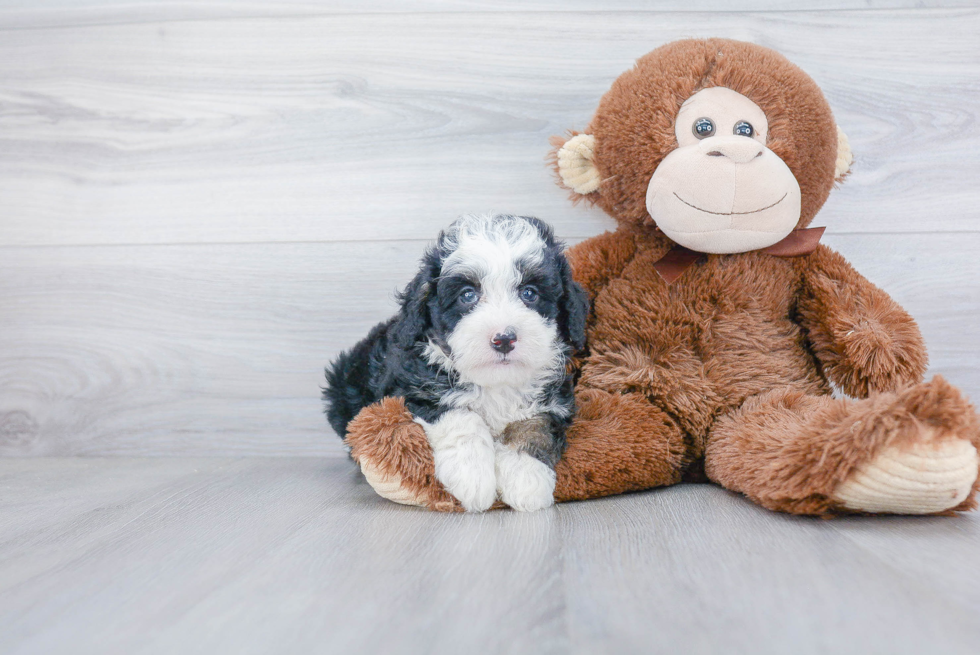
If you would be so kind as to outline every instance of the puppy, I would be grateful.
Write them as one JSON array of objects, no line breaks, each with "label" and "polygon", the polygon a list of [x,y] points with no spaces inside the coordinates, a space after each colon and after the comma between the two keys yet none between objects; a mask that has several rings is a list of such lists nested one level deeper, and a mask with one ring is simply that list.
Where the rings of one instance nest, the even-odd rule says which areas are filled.
[{"label": "puppy", "polygon": [[585,293],[572,279],[570,267],[550,227],[539,219],[506,215],[472,215],[459,218],[424,255],[420,271],[399,297],[400,309],[396,316],[376,326],[365,339],[336,359],[326,370],[327,386],[324,393],[329,421],[338,434],[345,435],[348,422],[363,408],[387,396],[402,396],[409,410],[424,429],[433,450],[436,477],[467,511],[486,511],[498,498],[516,510],[531,511],[552,505],[556,477],[554,469],[565,447],[565,431],[574,414],[572,383],[567,364],[570,355],[584,347],[588,302]]}]

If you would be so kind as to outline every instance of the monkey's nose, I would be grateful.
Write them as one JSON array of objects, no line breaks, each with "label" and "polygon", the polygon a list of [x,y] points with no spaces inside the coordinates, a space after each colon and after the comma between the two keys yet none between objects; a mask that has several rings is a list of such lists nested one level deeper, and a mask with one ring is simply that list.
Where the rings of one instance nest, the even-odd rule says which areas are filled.
[{"label": "monkey's nose", "polygon": [[517,338],[515,331],[509,329],[509,331],[495,335],[491,340],[491,347],[499,353],[506,354],[514,350],[514,343],[516,342]]},{"label": "monkey's nose", "polygon": [[731,136],[729,137],[715,137],[703,139],[699,145],[707,156],[724,156],[737,163],[746,163],[757,157],[761,156],[766,147],[754,139],[744,136]]}]

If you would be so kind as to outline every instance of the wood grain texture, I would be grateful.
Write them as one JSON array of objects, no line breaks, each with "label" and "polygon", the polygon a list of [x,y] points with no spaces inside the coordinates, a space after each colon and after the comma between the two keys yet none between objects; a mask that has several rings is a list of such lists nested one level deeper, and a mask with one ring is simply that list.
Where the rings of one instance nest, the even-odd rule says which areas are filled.
[{"label": "wood grain texture", "polygon": [[[0,248],[0,455],[255,455],[342,454],[340,442],[324,423],[318,394],[323,365],[396,310],[392,295],[411,279],[426,242],[398,241],[372,243]],[[918,319],[931,350],[931,372],[940,372],[975,398],[980,397],[980,258],[980,233],[913,235],[827,235],[824,241],[847,256],[867,277],[887,290]]]},{"label": "wood grain texture", "polygon": [[[574,642],[585,652],[603,651],[613,641],[618,652],[711,653],[717,652],[878,653],[971,652],[978,607],[972,585],[978,568],[972,563],[980,536],[976,514],[953,522],[899,518],[821,520],[774,514],[718,487],[683,485],[626,499],[613,498],[559,507],[566,521],[565,543],[575,545],[565,551],[566,569],[578,574],[568,582],[568,596],[589,599],[570,608]],[[912,562],[942,542],[960,551],[949,557],[928,557],[928,562]],[[875,534],[877,550],[864,547],[850,536],[855,532]],[[957,569],[968,577],[945,587],[952,573],[943,569]]]},{"label": "wood grain texture", "polygon": [[284,244],[280,245],[7,249],[0,261],[0,304],[6,308],[0,316],[0,431],[3,453],[92,455],[104,452],[147,454],[340,453],[340,442],[326,426],[318,396],[325,364],[343,348],[349,347],[394,311],[393,293],[413,276],[424,244],[395,242],[370,244]]},{"label": "wood grain texture", "polygon": [[75,27],[85,25],[144,22],[311,16],[359,13],[509,13],[585,11],[595,13],[635,11],[654,12],[703,12],[816,11],[957,8],[980,6],[979,0],[744,0],[734,3],[721,0],[604,0],[600,3],[590,0],[333,0],[326,2],[311,0],[292,0],[288,2],[221,0],[191,3],[168,0],[141,0],[137,3],[127,0],[0,0],[0,29],[19,29],[45,27]]},{"label": "wood grain texture", "polygon": [[819,217],[836,232],[976,231],[980,214],[975,189],[962,181],[980,178],[980,60],[980,10],[953,9],[787,12],[527,12],[310,15],[139,22],[4,30],[0,44],[0,196],[3,200],[0,245],[276,242],[430,238],[460,212],[494,210],[535,214],[556,224],[564,235],[584,238],[609,225],[599,211],[572,207],[544,164],[549,136],[586,125],[603,91],[634,59],[658,45],[685,36],[727,36],[754,41],[780,50],[821,83],[857,154],[854,173]]},{"label": "wood grain texture", "polygon": [[376,497],[349,461],[316,458],[98,459],[0,459],[0,651],[7,653],[460,653],[825,653],[829,652],[972,653],[980,635],[976,546],[980,537],[980,514],[949,518],[865,518],[825,521],[775,514],[711,485],[683,485],[663,490],[561,506],[531,514],[499,511],[481,515],[442,515],[396,505]]}]

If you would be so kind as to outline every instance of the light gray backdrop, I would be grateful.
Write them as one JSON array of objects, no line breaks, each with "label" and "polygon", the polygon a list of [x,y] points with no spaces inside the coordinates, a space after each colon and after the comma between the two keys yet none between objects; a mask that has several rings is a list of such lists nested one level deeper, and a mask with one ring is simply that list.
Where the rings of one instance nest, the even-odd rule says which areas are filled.
[{"label": "light gray backdrop", "polygon": [[342,454],[320,413],[318,394],[323,364],[393,310],[392,292],[409,280],[424,244],[460,213],[492,210],[536,214],[573,242],[613,226],[600,211],[572,205],[545,165],[549,136],[586,125],[603,91],[636,57],[673,38],[716,35],[750,40],[782,51],[820,83],[856,153],[852,176],[832,196],[814,224],[828,225],[827,240],[917,317],[930,346],[931,367],[980,398],[980,45],[980,17],[975,9],[902,9],[920,2],[883,2],[880,9],[862,10],[863,2],[810,3],[833,11],[799,11],[802,3],[756,0],[731,13],[722,2],[699,3],[718,12],[636,11],[650,2],[564,3],[560,13],[547,3],[341,2],[329,9],[310,3],[196,4],[45,1],[0,3],[0,453],[7,455],[255,455]]}]

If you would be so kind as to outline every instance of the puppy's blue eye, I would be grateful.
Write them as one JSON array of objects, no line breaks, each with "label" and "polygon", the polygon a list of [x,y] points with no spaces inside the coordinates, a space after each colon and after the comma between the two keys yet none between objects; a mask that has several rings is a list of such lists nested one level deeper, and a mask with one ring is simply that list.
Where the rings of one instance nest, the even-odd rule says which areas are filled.
[{"label": "puppy's blue eye", "polygon": [[459,296],[460,303],[468,304],[472,304],[478,301],[479,297],[479,293],[472,287],[468,287],[463,289]]},{"label": "puppy's blue eye", "polygon": [[703,139],[712,136],[715,131],[715,127],[712,121],[709,118],[703,117],[695,121],[692,127],[693,134],[699,139]]},{"label": "puppy's blue eye", "polygon": [[734,135],[744,136],[751,137],[755,134],[753,126],[749,123],[745,121],[740,121],[735,124],[733,131]]},{"label": "puppy's blue eye", "polygon": [[523,301],[527,303],[532,303],[538,300],[539,295],[535,288],[530,286],[526,286],[520,290],[520,296]]}]

